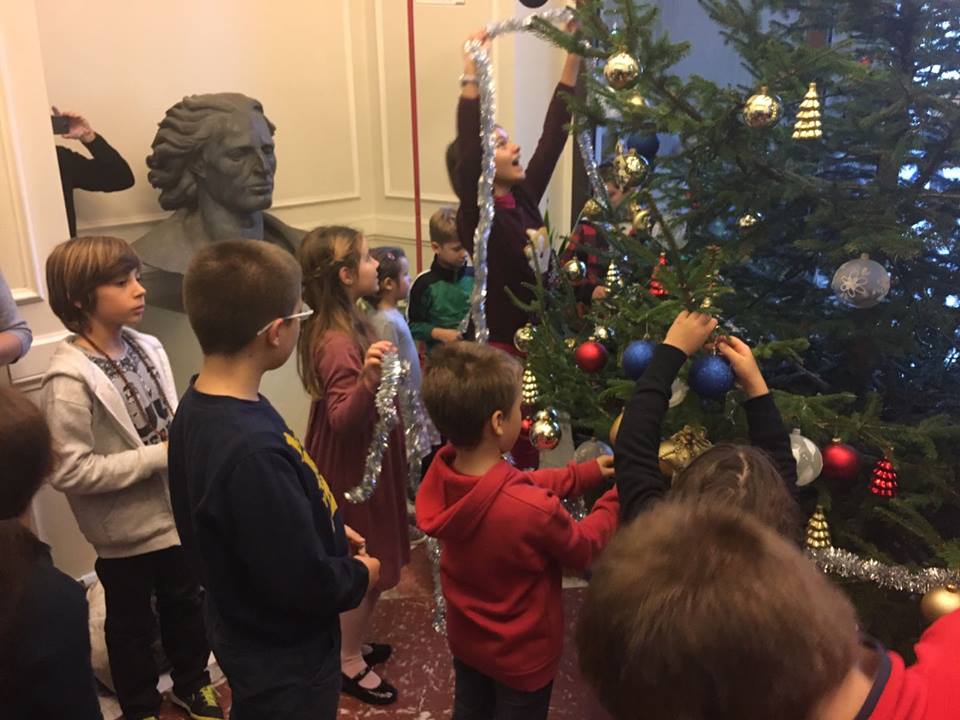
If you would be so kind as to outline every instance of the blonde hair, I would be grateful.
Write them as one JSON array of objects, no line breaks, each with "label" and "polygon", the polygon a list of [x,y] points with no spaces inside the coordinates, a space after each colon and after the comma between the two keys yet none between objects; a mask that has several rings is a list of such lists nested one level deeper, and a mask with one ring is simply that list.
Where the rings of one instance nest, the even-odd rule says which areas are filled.
[{"label": "blonde hair", "polygon": [[353,337],[364,353],[373,340],[373,332],[368,320],[351,300],[339,277],[339,272],[344,266],[356,274],[361,259],[360,252],[363,236],[360,231],[346,226],[321,226],[309,232],[302,241],[298,255],[303,275],[303,301],[315,312],[304,322],[298,343],[298,372],[305,388],[315,399],[323,396],[323,387],[316,373],[316,356],[321,351],[325,333],[331,331],[341,331]]},{"label": "blonde hair", "polygon": [[431,242],[439,246],[459,240],[456,224],[456,210],[448,205],[437,210],[431,217],[429,223],[429,232]]},{"label": "blonde hair", "polygon": [[68,330],[79,334],[89,330],[89,316],[96,310],[96,289],[101,286],[141,268],[141,261],[131,246],[122,239],[106,236],[76,237],[54,247],[46,262],[46,276],[51,309]]}]

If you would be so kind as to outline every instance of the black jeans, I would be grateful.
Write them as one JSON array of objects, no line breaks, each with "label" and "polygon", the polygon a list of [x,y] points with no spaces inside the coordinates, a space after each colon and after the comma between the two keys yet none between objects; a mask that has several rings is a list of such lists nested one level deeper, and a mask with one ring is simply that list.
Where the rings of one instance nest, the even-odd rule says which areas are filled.
[{"label": "black jeans", "polygon": [[547,718],[553,685],[552,681],[544,687],[530,692],[519,691],[502,684],[454,658],[455,680],[454,706],[452,720],[543,720]]},{"label": "black jeans", "polygon": [[339,631],[336,625],[330,634],[311,641],[281,646],[270,646],[234,640],[228,634],[211,607],[208,599],[205,610],[213,651],[221,668],[226,676],[232,692],[231,720],[336,720],[341,686]]},{"label": "black jeans", "polygon": [[157,689],[158,671],[151,647],[157,625],[152,604],[155,597],[163,647],[172,665],[171,674],[176,694],[184,698],[210,682],[207,670],[209,651],[202,614],[202,591],[194,577],[181,547],[177,546],[141,555],[113,559],[97,558],[95,569],[105,591],[106,611],[105,634],[111,672],[119,703],[126,719],[131,720],[159,714],[161,699]]}]

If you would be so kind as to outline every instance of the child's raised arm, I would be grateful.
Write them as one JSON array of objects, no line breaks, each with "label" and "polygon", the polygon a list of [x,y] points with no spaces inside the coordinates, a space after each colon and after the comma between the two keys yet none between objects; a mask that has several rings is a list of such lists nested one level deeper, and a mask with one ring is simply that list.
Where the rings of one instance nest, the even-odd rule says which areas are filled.
[{"label": "child's raised arm", "polygon": [[717,350],[730,363],[735,375],[747,398],[742,404],[746,414],[751,445],[762,449],[773,458],[789,492],[796,497],[798,493],[796,463],[792,453],[788,432],[750,347],[739,338],[729,336],[718,339]]},{"label": "child's raised arm", "polygon": [[669,330],[663,344],[655,349],[651,362],[636,384],[634,394],[627,404],[615,444],[616,479],[620,500],[621,523],[627,523],[667,491],[668,481],[659,470],[659,450],[662,420],[668,408],[672,383],[687,357],[700,349],[718,322],[708,315],[683,311],[678,316]]}]

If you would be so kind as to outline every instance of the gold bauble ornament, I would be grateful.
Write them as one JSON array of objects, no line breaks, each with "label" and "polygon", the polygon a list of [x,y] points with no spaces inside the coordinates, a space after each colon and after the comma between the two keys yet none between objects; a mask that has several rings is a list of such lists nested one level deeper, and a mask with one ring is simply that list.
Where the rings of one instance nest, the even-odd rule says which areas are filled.
[{"label": "gold bauble ornament", "polygon": [[519,328],[514,335],[514,345],[517,350],[522,353],[527,353],[535,333],[535,327],[528,323]]},{"label": "gold bauble ornament", "polygon": [[638,78],[640,70],[637,60],[625,51],[620,51],[608,58],[603,71],[607,83],[615,90],[623,90],[632,86]]},{"label": "gold bauble ornament", "polygon": [[603,212],[602,206],[595,199],[590,198],[583,205],[580,215],[581,219],[591,220],[595,220],[601,217]]},{"label": "gold bauble ornament", "polygon": [[767,86],[762,86],[758,93],[749,97],[741,110],[741,120],[749,127],[753,129],[760,129],[772,127],[778,122],[782,114],[782,104],[777,97],[769,95]]},{"label": "gold bauble ornament", "polygon": [[758,213],[746,213],[738,218],[737,225],[740,232],[745,233],[751,232],[762,221],[762,216]]},{"label": "gold bauble ornament", "polygon": [[524,369],[521,388],[521,400],[523,405],[535,405],[539,399],[539,391],[536,377],[529,367]]},{"label": "gold bauble ornament", "polygon": [[616,338],[615,331],[610,326],[598,325],[595,328],[593,334],[588,339],[599,343],[608,348],[615,343]]},{"label": "gold bauble ornament", "polygon": [[640,155],[632,148],[625,150],[622,144],[618,142],[615,155],[612,162],[614,174],[614,179],[618,187],[625,191],[635,187],[642,183],[646,177],[649,169],[649,162],[644,156]]},{"label": "gold bauble ornament", "polygon": [[927,622],[931,623],[944,616],[960,609],[960,591],[954,584],[949,584],[943,587],[936,588],[928,592],[923,596],[920,606],[921,612]]},{"label": "gold bauble ornament", "polygon": [[816,82],[811,82],[803,100],[799,106],[792,136],[794,140],[818,139],[822,137],[821,115],[820,104]]},{"label": "gold bauble ornament", "polygon": [[621,411],[614,421],[611,427],[609,434],[609,441],[611,446],[614,447],[616,443],[616,441],[620,426],[625,412]]},{"label": "gold bauble ornament", "polygon": [[632,220],[631,224],[633,229],[638,232],[651,233],[654,227],[655,221],[652,212],[647,208],[640,207],[639,205],[631,206]]},{"label": "gold bauble ornament", "polygon": [[546,408],[535,413],[529,436],[531,444],[538,450],[542,451],[551,450],[557,447],[562,437],[562,432],[557,413],[553,408]]},{"label": "gold bauble ornament", "polygon": [[805,546],[812,549],[824,549],[832,546],[832,541],[829,529],[829,525],[826,519],[823,507],[821,505],[817,505],[813,514],[808,521],[805,530]]},{"label": "gold bauble ornament", "polygon": [[587,269],[586,264],[581,260],[577,258],[572,258],[563,265],[562,270],[567,279],[572,282],[577,282],[584,279],[586,277]]},{"label": "gold bauble ornament", "polygon": [[563,342],[566,348],[572,351],[575,350],[578,344],[576,338],[570,337],[566,337]]},{"label": "gold bauble ornament", "polygon": [[707,440],[703,429],[684,426],[682,429],[661,443],[658,454],[661,472],[666,476],[671,477],[682,471],[697,457],[713,445]]}]

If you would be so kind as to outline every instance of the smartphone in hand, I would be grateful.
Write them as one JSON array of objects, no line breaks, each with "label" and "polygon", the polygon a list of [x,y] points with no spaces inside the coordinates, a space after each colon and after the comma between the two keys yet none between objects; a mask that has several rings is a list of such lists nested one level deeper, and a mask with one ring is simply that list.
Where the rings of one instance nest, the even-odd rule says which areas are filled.
[{"label": "smartphone in hand", "polygon": [[70,129],[70,118],[63,115],[52,115],[51,120],[53,132],[54,135],[64,135],[68,133]]}]

